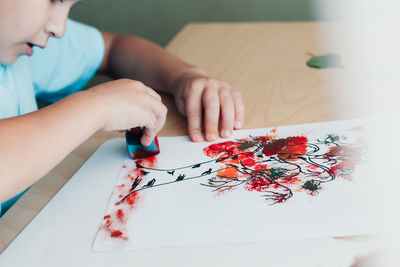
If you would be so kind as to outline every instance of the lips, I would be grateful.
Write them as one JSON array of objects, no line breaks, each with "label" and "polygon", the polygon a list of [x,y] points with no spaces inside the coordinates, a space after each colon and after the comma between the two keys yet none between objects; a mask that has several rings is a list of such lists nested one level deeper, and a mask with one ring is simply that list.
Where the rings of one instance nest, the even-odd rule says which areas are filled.
[{"label": "lips", "polygon": [[30,43],[26,43],[25,48],[26,52],[25,50],[27,56],[32,56],[33,54],[33,49],[34,45]]},{"label": "lips", "polygon": [[28,41],[25,45],[25,51],[26,55],[31,56],[33,55],[33,47],[35,47],[35,46],[39,47],[43,49],[46,47],[46,44],[42,45],[36,44],[29,42]]}]

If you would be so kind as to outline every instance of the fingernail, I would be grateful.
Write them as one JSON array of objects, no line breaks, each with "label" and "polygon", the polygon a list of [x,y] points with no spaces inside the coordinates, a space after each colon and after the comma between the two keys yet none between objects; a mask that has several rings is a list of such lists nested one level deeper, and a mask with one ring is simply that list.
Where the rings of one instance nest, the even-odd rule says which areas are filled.
[{"label": "fingernail", "polygon": [[218,135],[214,133],[210,133],[212,134],[207,134],[207,137],[208,141],[216,141],[218,139]]},{"label": "fingernail", "polygon": [[142,139],[141,142],[142,145],[146,147],[150,145],[151,143],[151,141],[149,141],[146,139]]},{"label": "fingernail", "polygon": [[192,138],[194,142],[198,142],[203,141],[202,135],[197,133],[198,134],[194,134],[192,137]]},{"label": "fingernail", "polygon": [[221,133],[221,135],[223,138],[227,138],[231,136],[231,131],[227,130],[223,130]]},{"label": "fingernail", "polygon": [[235,128],[241,128],[242,127],[242,123],[240,121],[236,121],[238,122],[235,122]]}]

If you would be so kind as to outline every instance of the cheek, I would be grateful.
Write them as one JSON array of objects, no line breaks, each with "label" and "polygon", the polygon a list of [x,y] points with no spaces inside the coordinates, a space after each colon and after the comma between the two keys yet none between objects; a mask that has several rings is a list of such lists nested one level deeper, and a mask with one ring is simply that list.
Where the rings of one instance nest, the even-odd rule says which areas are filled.
[{"label": "cheek", "polygon": [[15,19],[16,20],[10,21],[11,20],[5,21],[1,20],[0,24],[0,42],[2,43],[6,42],[7,43],[15,44],[20,42],[25,38],[28,33],[28,29],[23,26],[23,24]]},{"label": "cheek", "polygon": [[[39,5],[30,5],[31,7],[26,6],[24,9],[27,12],[21,12],[15,15],[14,22],[12,25],[14,38],[18,39],[21,41],[33,40],[31,39],[41,32],[43,32],[44,26],[47,20],[46,8]],[[34,0],[40,2],[43,0]],[[36,10],[33,12],[30,10]]]},{"label": "cheek", "polygon": [[0,62],[4,64],[10,64],[14,63],[17,58],[23,53],[25,52],[25,45],[26,39],[23,39],[26,37],[26,33],[21,30],[21,25],[15,24],[12,28],[9,24],[8,27],[0,27]]}]

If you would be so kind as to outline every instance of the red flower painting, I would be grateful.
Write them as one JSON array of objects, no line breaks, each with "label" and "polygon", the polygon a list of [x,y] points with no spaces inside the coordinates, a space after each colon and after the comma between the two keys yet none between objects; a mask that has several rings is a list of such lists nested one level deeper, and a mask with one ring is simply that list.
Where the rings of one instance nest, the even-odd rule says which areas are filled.
[{"label": "red flower painting", "polygon": [[135,166],[124,179],[124,183],[116,186],[118,199],[115,203],[115,210],[105,216],[101,229],[106,230],[111,238],[128,239],[121,227],[133,209],[144,190],[155,190],[161,186],[172,186],[176,184],[195,179],[199,180],[199,186],[208,187],[219,196],[232,193],[238,189],[244,190],[265,201],[267,205],[283,204],[293,198],[296,193],[301,193],[316,196],[328,188],[328,184],[338,179],[350,180],[357,165],[364,160],[362,156],[366,154],[367,146],[362,142],[349,141],[345,135],[340,136],[332,134],[326,135],[319,139],[300,135],[281,138],[273,134],[262,136],[250,136],[232,141],[215,143],[204,148],[203,152],[210,159],[188,165],[162,169],[156,167],[157,156],[145,159],[135,160]]}]

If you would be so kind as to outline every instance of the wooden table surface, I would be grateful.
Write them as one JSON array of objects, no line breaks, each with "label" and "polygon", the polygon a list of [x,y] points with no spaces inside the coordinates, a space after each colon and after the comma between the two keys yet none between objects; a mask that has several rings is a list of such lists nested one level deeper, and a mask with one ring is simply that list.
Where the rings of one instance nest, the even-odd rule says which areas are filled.
[{"label": "wooden table surface", "polygon": [[[242,93],[246,109],[246,120],[243,128],[255,128],[352,118],[363,114],[354,108],[355,93],[345,82],[348,76],[348,68],[328,69],[312,69],[306,66],[306,62],[310,57],[310,53],[316,55],[334,52],[340,55],[344,66],[351,64],[346,60],[348,53],[339,46],[335,47],[331,41],[328,46],[326,40],[340,40],[337,30],[340,25],[331,23],[309,22],[294,23],[225,23],[189,24],[168,44],[167,49],[188,62],[204,69],[212,76],[230,83]],[[40,211],[103,142],[111,138],[124,136],[120,133],[98,132],[77,148],[48,174],[32,186],[28,191],[0,220],[0,251],[2,252]],[[169,108],[167,122],[159,136],[187,135],[185,118],[178,113],[170,96],[164,96],[163,100]]]}]

